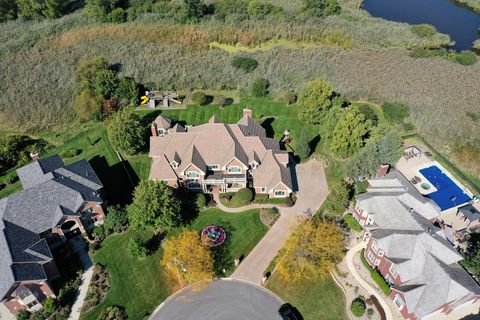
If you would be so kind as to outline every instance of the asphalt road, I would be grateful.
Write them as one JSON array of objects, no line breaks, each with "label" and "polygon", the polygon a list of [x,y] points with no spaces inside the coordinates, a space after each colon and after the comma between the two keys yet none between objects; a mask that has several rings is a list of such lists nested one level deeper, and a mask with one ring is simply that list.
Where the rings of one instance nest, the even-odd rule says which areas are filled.
[{"label": "asphalt road", "polygon": [[202,289],[192,289],[192,287],[188,287],[178,292],[166,300],[164,304],[159,307],[151,318],[153,320],[245,320],[282,320],[277,311],[283,303],[282,300],[267,290],[263,288],[237,280],[230,279],[228,280],[218,280],[211,283],[206,287]]}]

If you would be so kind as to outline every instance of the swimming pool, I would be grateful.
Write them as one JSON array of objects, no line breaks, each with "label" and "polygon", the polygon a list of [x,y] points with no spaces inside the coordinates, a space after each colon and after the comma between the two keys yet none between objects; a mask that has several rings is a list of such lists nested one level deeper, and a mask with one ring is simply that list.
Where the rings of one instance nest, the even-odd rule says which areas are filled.
[{"label": "swimming pool", "polygon": [[459,205],[471,200],[470,196],[468,195],[438,167],[434,165],[420,170],[418,171],[438,190],[425,196],[430,198],[439,206],[442,211]]}]

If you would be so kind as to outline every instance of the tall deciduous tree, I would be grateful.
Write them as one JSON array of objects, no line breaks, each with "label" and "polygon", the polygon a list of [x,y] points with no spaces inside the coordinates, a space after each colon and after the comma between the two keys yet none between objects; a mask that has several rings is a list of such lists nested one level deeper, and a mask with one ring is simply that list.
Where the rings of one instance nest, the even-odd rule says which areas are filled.
[{"label": "tall deciduous tree", "polygon": [[90,89],[86,89],[82,91],[75,97],[73,107],[75,111],[82,119],[87,120],[91,119],[101,112],[102,108],[103,98]]},{"label": "tall deciduous tree", "polygon": [[107,128],[108,136],[113,146],[119,150],[129,155],[135,154],[137,152],[144,146],[145,142],[144,135],[146,131],[141,122],[139,117],[134,113],[133,109],[127,108],[121,108],[119,111],[112,115],[108,123]]},{"label": "tall deciduous tree", "polygon": [[121,102],[124,105],[132,106],[137,104],[139,92],[137,84],[135,80],[131,78],[121,78],[119,82],[118,87],[116,92],[116,96]]},{"label": "tall deciduous tree", "polygon": [[98,71],[95,75],[93,82],[94,86],[96,92],[100,94],[107,99],[111,98],[115,93],[117,89],[118,85],[118,79],[116,73],[112,70],[108,69],[104,69]]},{"label": "tall deciduous tree", "polygon": [[332,99],[334,92],[330,84],[323,80],[319,79],[308,83],[305,91],[300,94],[297,104],[300,114],[301,119],[311,124],[320,124],[322,119],[326,114],[326,112],[332,107]]},{"label": "tall deciduous tree", "polygon": [[371,124],[370,120],[365,120],[365,116],[352,107],[344,111],[336,125],[332,135],[332,139],[330,143],[330,149],[336,154],[343,157],[351,156],[360,150],[364,144],[364,141],[369,131]]},{"label": "tall deciduous tree", "polygon": [[385,132],[381,135],[376,134],[374,138],[370,138],[366,145],[349,162],[347,167],[348,175],[355,180],[359,180],[365,178],[369,178],[375,175],[381,164],[388,164],[393,165],[398,161],[402,154],[403,143],[401,138],[393,131],[389,132]]},{"label": "tall deciduous tree", "polygon": [[331,188],[329,193],[322,207],[323,214],[330,216],[337,216],[344,212],[348,206],[350,199],[350,187],[346,182],[338,183]]},{"label": "tall deciduous tree", "polygon": [[285,253],[280,259],[277,265],[277,269],[280,274],[287,279],[295,281],[302,280],[316,280],[328,277],[330,272],[341,259],[344,253],[344,242],[341,230],[334,223],[321,222],[314,220],[308,220],[301,223],[287,241],[284,249]]},{"label": "tall deciduous tree", "polygon": [[134,191],[133,202],[128,206],[127,211],[130,222],[133,227],[140,229],[150,229],[156,231],[168,230],[179,225],[180,219],[180,203],[178,199],[174,197],[172,191],[165,183],[149,180],[145,181],[141,181]]},{"label": "tall deciduous tree", "polygon": [[310,156],[311,152],[310,141],[308,137],[308,133],[307,130],[302,130],[299,137],[298,142],[295,143],[295,153],[299,156],[301,160],[304,160]]},{"label": "tall deciduous tree", "polygon": [[214,272],[214,262],[212,254],[209,248],[202,243],[200,237],[197,232],[184,229],[181,234],[165,241],[162,263],[174,277],[178,277],[183,281],[191,283],[203,280],[209,280],[213,278]]},{"label": "tall deciduous tree", "polygon": [[62,11],[64,3],[64,0],[17,0],[18,11],[18,15],[26,19],[56,18],[61,16]]}]

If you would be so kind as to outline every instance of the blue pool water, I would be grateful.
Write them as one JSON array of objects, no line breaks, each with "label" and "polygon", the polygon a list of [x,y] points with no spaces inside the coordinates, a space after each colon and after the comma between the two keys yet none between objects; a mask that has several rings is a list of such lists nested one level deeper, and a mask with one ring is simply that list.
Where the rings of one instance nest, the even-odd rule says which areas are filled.
[{"label": "blue pool water", "polygon": [[471,199],[468,195],[464,193],[462,189],[436,166],[431,166],[426,168],[419,170],[422,175],[434,186],[437,188],[437,191],[426,195],[430,198],[439,206],[442,211],[464,203],[471,200]]}]

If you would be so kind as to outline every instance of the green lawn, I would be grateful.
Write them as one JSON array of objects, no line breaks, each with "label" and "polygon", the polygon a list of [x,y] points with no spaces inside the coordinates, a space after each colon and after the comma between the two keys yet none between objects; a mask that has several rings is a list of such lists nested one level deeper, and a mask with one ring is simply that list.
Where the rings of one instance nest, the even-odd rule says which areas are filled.
[{"label": "green lawn", "polygon": [[149,154],[140,154],[127,158],[128,162],[139,180],[148,180],[151,164],[151,158],[147,155]]},{"label": "green lawn", "polygon": [[[288,106],[284,103],[260,98],[243,98],[239,103],[226,106],[222,108],[218,105],[210,105],[202,106],[190,105],[185,109],[178,109],[162,110],[161,114],[177,122],[192,125],[197,125],[205,123],[214,115],[222,122],[229,123],[236,123],[242,116],[242,109],[248,107],[252,109],[254,118],[262,124],[267,131],[267,135],[279,139],[283,136],[283,132],[288,129],[292,138],[295,140],[300,134],[301,130],[306,130],[311,140],[318,134],[318,129],[313,126],[307,124],[299,119],[297,109],[293,106]],[[144,118],[147,122],[155,118],[159,111],[143,110],[138,110],[138,114]]]},{"label": "green lawn", "polygon": [[159,250],[153,254],[143,259],[138,259],[131,257],[127,249],[127,244],[130,238],[136,236],[148,239],[151,235],[150,233],[130,231],[122,234],[109,236],[103,243],[101,248],[93,257],[95,263],[100,263],[106,266],[111,278],[111,285],[106,298],[103,302],[86,314],[82,314],[81,319],[84,320],[89,319],[96,320],[100,312],[105,308],[112,305],[117,304],[125,307],[130,319],[139,320],[152,311],[171,293],[171,281],[166,277],[160,264],[162,252]]},{"label": "green lawn", "polygon": [[[42,159],[57,153],[61,155],[65,163],[69,164],[82,159],[88,160],[101,180],[111,201],[123,203],[129,200],[132,188],[127,176],[124,168],[108,139],[106,129],[102,123],[99,123],[87,130],[79,132],[71,138],[63,141],[57,146],[50,145],[41,155]],[[19,180],[14,183],[6,185],[4,189],[0,190],[0,199],[22,189]],[[13,168],[9,173],[0,178],[0,183],[4,182],[10,175],[15,174]],[[78,154],[74,156],[70,157],[65,156],[70,150],[77,150]]]},{"label": "green lawn", "polygon": [[[125,307],[130,319],[141,319],[155,308],[172,293],[172,289],[176,284],[176,279],[171,280],[166,277],[160,263],[162,255],[161,249],[144,259],[138,259],[131,257],[127,249],[129,239],[136,236],[148,239],[153,235],[148,232],[137,232],[130,230],[125,233],[110,236],[103,242],[102,247],[93,257],[94,262],[104,264],[111,276],[111,286],[106,298],[100,305],[80,317],[84,320],[96,320],[101,310],[113,304],[117,304]],[[187,228],[200,232],[204,227],[214,224],[224,227],[227,233],[227,241],[224,246],[218,247],[225,261],[222,266],[227,269],[226,276],[233,272],[233,261],[242,255],[246,256],[266,233],[267,227],[261,223],[258,210],[251,210],[240,213],[226,213],[217,209],[209,209],[202,212]],[[177,229],[170,234],[170,236],[181,231]]]},{"label": "green lawn", "polygon": [[350,229],[355,231],[356,232],[360,232],[362,231],[362,227],[361,226],[350,214],[346,214],[343,218],[343,221],[348,225]]},{"label": "green lawn", "polygon": [[347,319],[344,309],[345,305],[345,298],[340,288],[335,284],[334,280],[330,277],[324,280],[318,281],[307,281],[300,283],[293,283],[286,281],[277,273],[273,273],[267,283],[267,288],[275,293],[282,298],[285,302],[290,303],[299,310],[305,320],[342,320]]},{"label": "green lawn", "polygon": [[259,210],[250,210],[240,213],[227,213],[215,208],[203,211],[199,215],[188,227],[188,228],[199,232],[209,225],[218,225],[223,227],[227,233],[227,241],[224,254],[227,260],[225,265],[226,269],[226,277],[232,273],[234,268],[233,263],[234,259],[242,256],[246,257],[249,253],[267,232],[268,228],[260,221]]}]

